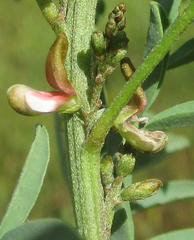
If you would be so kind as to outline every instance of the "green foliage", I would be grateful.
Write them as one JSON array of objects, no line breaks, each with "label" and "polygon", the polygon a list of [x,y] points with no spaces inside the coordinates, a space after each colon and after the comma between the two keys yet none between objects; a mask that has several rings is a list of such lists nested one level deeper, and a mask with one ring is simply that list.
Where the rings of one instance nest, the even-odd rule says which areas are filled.
[{"label": "green foliage", "polygon": [[155,130],[157,129],[162,130],[167,130],[184,127],[192,127],[194,124],[194,101],[191,101],[177,105],[162,112],[154,116],[149,122],[146,126],[146,129]]},{"label": "green foliage", "polygon": [[[163,36],[165,31],[169,25],[169,21],[165,12],[162,6],[155,2],[151,1],[150,4],[150,20],[148,30],[147,39],[144,55],[145,58],[148,54],[157,43],[161,40]],[[142,86],[146,94],[147,102],[147,104],[144,110],[141,114],[147,110],[153,103],[159,93],[165,74],[167,66],[169,56],[169,52],[164,58],[156,67],[153,71],[144,82]]]},{"label": "green foliage", "polygon": [[194,61],[194,38],[192,38],[185,43],[170,56],[168,65],[168,69],[172,69]]},{"label": "green foliage", "polygon": [[35,139],[31,147],[31,149],[27,158],[18,182],[6,212],[5,216],[4,216],[0,226],[0,238],[6,233],[14,228],[19,226],[24,223],[36,201],[43,183],[44,178],[46,173],[47,167],[50,157],[48,134],[45,128],[39,125],[37,126]]},{"label": "green foliage", "polygon": [[38,220],[32,221],[21,226],[17,227],[10,231],[2,238],[0,239],[5,240],[13,240],[17,239],[24,240],[71,240],[81,240],[81,239],[76,232],[76,231],[71,228],[63,222],[57,219],[40,219],[42,220]]}]

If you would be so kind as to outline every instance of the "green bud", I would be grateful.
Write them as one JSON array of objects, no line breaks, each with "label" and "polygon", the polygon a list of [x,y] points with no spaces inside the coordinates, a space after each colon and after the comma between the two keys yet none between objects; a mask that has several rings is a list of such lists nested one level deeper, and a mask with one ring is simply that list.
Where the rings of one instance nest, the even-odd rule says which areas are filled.
[{"label": "green bud", "polygon": [[106,36],[111,37],[116,31],[116,27],[117,29],[116,24],[116,23],[114,19],[112,18],[111,17],[106,25],[105,30]]},{"label": "green bud", "polygon": [[133,170],[135,165],[135,156],[134,158],[133,154],[124,154],[119,160],[117,165],[116,172],[118,176],[122,176],[125,177],[130,174]]},{"label": "green bud", "polygon": [[115,67],[121,60],[126,54],[127,53],[127,49],[121,49],[123,48],[119,49],[112,54],[112,53],[107,56],[106,60],[108,64],[109,65]]},{"label": "green bud", "polygon": [[118,31],[119,29],[120,31],[124,29],[126,25],[126,17],[123,17],[117,24]]},{"label": "green bud", "polygon": [[91,42],[94,53],[96,57],[100,57],[101,56],[105,53],[106,47],[106,40],[105,40],[103,32],[96,30],[98,31],[95,31],[92,35]]},{"label": "green bud", "polygon": [[163,186],[162,182],[158,179],[149,179],[147,180],[135,183],[123,189],[120,196],[123,201],[129,201],[142,200],[151,196],[156,193],[159,189],[159,188]]},{"label": "green bud", "polygon": [[113,13],[115,13],[115,14],[120,11],[124,13],[126,12],[126,7],[125,2],[124,4],[123,2],[119,4],[114,8]]},{"label": "green bud", "polygon": [[101,172],[102,182],[103,182],[105,186],[112,184],[114,180],[113,172],[114,170],[114,164],[111,156],[107,155],[103,156],[103,157],[101,161]]}]

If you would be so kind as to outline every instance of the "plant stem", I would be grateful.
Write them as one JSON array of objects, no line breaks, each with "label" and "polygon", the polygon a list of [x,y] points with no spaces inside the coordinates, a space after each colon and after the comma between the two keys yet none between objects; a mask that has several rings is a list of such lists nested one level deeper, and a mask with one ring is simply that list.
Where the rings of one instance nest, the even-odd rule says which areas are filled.
[{"label": "plant stem", "polygon": [[[82,113],[81,112],[71,115],[65,115],[65,128],[67,132],[65,132],[65,161],[68,163],[64,166],[69,166],[69,175],[73,202],[77,227],[81,236],[88,240],[108,239],[103,232],[102,228],[103,216],[103,190],[100,177],[100,153],[101,145],[91,147],[85,147],[84,142],[86,138],[86,131]],[[57,35],[60,32],[65,32],[68,38],[69,46],[66,61],[66,69],[68,73],[68,78],[73,84],[82,101],[82,111],[85,112],[90,111],[90,108],[88,100],[88,87],[88,81],[90,81],[91,61],[90,41],[92,33],[94,29],[95,19],[95,13],[97,0],[69,0],[64,5],[64,1],[60,1],[60,11],[56,11],[55,5],[50,1],[37,0],[41,10],[46,19],[50,24]]]},{"label": "plant stem", "polygon": [[[179,17],[175,21],[169,28],[165,33],[163,38],[161,40],[152,50],[148,55],[140,67],[136,70],[134,74],[131,78],[129,82],[127,82],[120,93],[115,99],[108,109],[105,112],[96,124],[92,130],[90,137],[93,141],[101,142],[105,137],[107,133],[114,123],[114,121],[118,115],[121,109],[125,106],[136,90],[143,82],[146,78],[153,70],[166,54],[169,50],[171,46],[179,37],[182,32],[183,32],[194,17],[194,0],[189,5]],[[90,139],[87,140],[90,141]]]}]

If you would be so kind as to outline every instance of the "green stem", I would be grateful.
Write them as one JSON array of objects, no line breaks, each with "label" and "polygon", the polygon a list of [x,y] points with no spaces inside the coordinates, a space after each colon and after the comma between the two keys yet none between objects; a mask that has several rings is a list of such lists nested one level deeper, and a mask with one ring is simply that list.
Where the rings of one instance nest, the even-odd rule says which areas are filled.
[{"label": "green stem", "polygon": [[[181,14],[169,28],[165,33],[163,38],[161,40],[152,50],[142,64],[136,71],[132,77],[131,77],[130,81],[126,83],[119,95],[118,95],[110,106],[105,112],[96,124],[92,130],[90,137],[93,141],[101,142],[105,137],[107,133],[114,123],[114,121],[118,115],[121,109],[125,106],[136,90],[143,82],[146,78],[153,70],[169,50],[171,46],[179,37],[182,32],[183,32],[194,17],[194,1],[192,1],[189,6],[185,9],[184,13]],[[87,140],[90,141],[90,139]]]},{"label": "green stem", "polygon": [[53,2],[52,0],[36,0],[38,5],[39,5],[40,10],[41,10],[43,15],[47,21],[51,26],[54,32],[57,34],[61,32],[64,26],[64,22],[62,18],[60,20],[60,15],[58,10],[56,6]]},{"label": "green stem", "polygon": [[[106,239],[102,225],[103,221],[103,190],[100,177],[100,153],[101,145],[92,147],[84,144],[86,137],[86,132],[84,118],[81,112],[71,115],[65,115],[65,137],[64,145],[65,152],[62,157],[66,158],[62,160],[67,162],[66,167],[70,167],[67,173],[69,172],[70,183],[77,227],[81,236],[88,240],[101,240]],[[64,1],[60,1],[60,11],[58,11],[51,1],[45,0],[37,0],[39,6],[44,16],[57,35],[60,32],[65,32],[68,38],[69,46],[66,61],[66,69],[68,73],[68,78],[73,84],[82,101],[82,111],[85,112],[91,111],[88,100],[89,96],[88,89],[91,91],[89,84],[91,73],[91,68],[90,64],[92,59],[90,48],[90,43],[91,35],[94,30],[95,18],[95,13],[97,0],[68,0],[64,5]]]}]

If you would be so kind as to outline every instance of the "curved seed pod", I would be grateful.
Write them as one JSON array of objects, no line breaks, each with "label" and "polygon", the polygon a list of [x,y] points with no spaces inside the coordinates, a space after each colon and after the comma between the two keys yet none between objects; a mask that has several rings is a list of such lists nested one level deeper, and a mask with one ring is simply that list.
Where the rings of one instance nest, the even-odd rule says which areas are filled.
[{"label": "curved seed pod", "polygon": [[[131,99],[128,104],[132,109],[138,109],[136,113],[134,114],[137,114],[141,112],[145,107],[147,103],[146,95],[145,94],[142,87],[140,85],[140,88],[139,86]],[[135,68],[128,57],[126,57],[121,60],[121,70],[126,81],[128,81],[132,75],[135,71]]]},{"label": "curved seed pod", "polygon": [[72,85],[68,80],[66,69],[65,70],[64,63],[68,48],[68,40],[65,33],[60,33],[57,37],[57,38],[51,47],[47,56],[46,63],[46,76],[47,80],[51,87],[52,87],[59,90],[71,95],[76,95],[75,89]]}]

